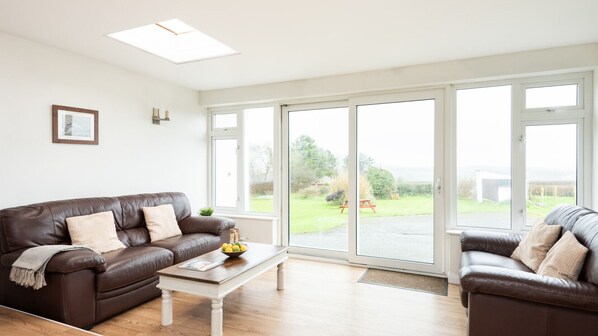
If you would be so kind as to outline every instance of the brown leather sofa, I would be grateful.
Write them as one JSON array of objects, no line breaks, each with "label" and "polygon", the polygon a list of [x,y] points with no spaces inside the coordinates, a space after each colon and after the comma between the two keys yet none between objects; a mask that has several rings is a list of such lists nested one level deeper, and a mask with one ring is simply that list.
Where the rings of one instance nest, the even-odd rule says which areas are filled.
[{"label": "brown leather sofa", "polygon": [[461,246],[462,252],[460,275],[461,297],[463,306],[468,309],[468,336],[502,336],[577,335],[575,336],[598,335],[598,213],[588,209],[575,206],[563,206],[555,209],[546,217],[545,223],[551,225],[561,225],[563,230],[571,231],[580,243],[589,249],[585,262],[578,281],[559,279],[536,274],[520,262],[509,257],[522,239],[521,235],[492,232],[466,231],[461,234]]},{"label": "brown leather sofa", "polygon": [[[192,216],[188,199],[183,193],[159,193],[114,197],[75,199],[42,203],[0,210],[0,304],[11,307],[79,327],[88,328],[99,322],[142,303],[159,296],[157,271],[163,268],[214,250],[229,240],[229,229],[234,228],[234,221],[225,218]],[[118,237],[127,248],[99,255],[87,250],[78,250],[59,253],[48,262],[45,276],[47,285],[38,290],[19,286],[9,280],[11,265],[26,248],[54,244],[71,244],[65,218],[75,216],[86,215],[105,211],[113,211]],[[151,243],[145,223],[142,207],[156,206],[162,204],[173,204],[176,218],[183,235]]]}]

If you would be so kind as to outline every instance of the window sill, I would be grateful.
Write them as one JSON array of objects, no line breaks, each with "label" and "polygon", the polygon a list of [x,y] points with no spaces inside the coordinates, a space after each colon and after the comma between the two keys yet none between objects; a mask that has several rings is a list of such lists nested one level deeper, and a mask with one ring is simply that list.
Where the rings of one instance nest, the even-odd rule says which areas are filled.
[{"label": "window sill", "polygon": [[217,216],[236,218],[249,219],[264,220],[276,220],[279,218],[278,217],[271,215],[263,215],[251,214],[235,213],[217,212],[212,215]]}]

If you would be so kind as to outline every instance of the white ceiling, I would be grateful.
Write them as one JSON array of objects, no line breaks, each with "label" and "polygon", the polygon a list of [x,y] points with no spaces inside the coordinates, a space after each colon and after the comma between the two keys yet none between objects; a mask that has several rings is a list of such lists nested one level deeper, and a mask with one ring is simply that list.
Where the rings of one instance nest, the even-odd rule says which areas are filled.
[{"label": "white ceiling", "polygon": [[[0,0],[0,30],[8,33],[113,64],[150,76],[199,90],[226,88],[428,63],[560,46],[598,42],[598,0],[304,0],[296,1],[274,0],[210,0],[105,0],[99,1],[63,0]],[[179,65],[174,64],[106,37],[107,34],[172,18],[178,18],[239,51],[239,55]]]}]

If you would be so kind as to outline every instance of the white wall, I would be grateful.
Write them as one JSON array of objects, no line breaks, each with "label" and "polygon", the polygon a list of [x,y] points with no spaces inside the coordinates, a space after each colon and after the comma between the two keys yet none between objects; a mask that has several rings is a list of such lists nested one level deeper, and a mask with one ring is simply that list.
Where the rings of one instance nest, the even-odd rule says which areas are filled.
[{"label": "white wall", "polygon": [[207,106],[212,106],[251,102],[280,101],[286,103],[299,99],[342,95],[375,91],[456,83],[484,79],[498,79],[508,77],[529,75],[541,73],[555,73],[567,71],[592,69],[598,65],[598,43],[530,51],[460,60],[348,74],[235,88],[200,92],[200,104]]},{"label": "white wall", "polygon": [[[80,197],[109,196],[147,192],[180,191],[188,194],[194,211],[205,205],[207,200],[207,131],[205,111],[198,104],[198,95],[196,91],[139,75],[123,69],[9,35],[0,32],[0,208],[27,204],[35,202]],[[51,104],[99,110],[99,145],[52,144],[51,121]],[[152,107],[169,108],[172,121],[156,126],[151,123]]]}]

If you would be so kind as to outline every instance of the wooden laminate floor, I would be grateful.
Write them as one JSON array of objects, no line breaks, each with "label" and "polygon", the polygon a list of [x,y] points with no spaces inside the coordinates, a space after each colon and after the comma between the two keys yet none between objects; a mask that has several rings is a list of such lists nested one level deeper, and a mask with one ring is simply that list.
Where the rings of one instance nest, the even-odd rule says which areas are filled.
[{"label": "wooden laminate floor", "polygon": [[[224,300],[224,334],[228,336],[237,335],[302,335],[340,335],[344,336],[359,335],[409,335],[420,336],[465,335],[466,318],[464,309],[460,304],[457,285],[449,285],[448,297],[388,287],[360,283],[356,282],[366,269],[351,266],[296,259],[289,259],[285,264],[285,291],[276,291],[276,271],[272,270],[257,278],[228,295]],[[174,323],[166,328],[160,325],[162,299],[158,298],[95,326],[92,331],[100,334],[124,336],[131,335],[209,335],[211,303],[209,299],[182,293],[174,293]]]},{"label": "wooden laminate floor", "polygon": [[67,325],[10,308],[2,306],[0,306],[0,335],[21,336],[57,336],[61,335],[78,336],[85,336],[96,335],[96,334]]}]

